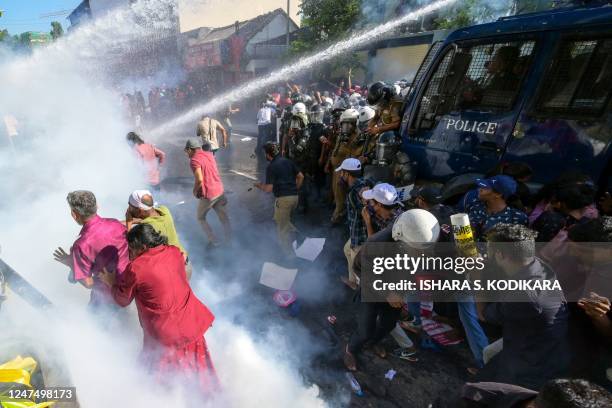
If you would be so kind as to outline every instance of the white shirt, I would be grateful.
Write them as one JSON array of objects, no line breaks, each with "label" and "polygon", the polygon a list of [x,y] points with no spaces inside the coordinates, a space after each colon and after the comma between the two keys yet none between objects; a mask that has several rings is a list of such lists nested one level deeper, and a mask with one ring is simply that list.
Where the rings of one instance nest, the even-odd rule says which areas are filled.
[{"label": "white shirt", "polygon": [[271,119],[272,111],[269,107],[263,107],[258,111],[257,118],[257,122],[258,126],[270,124],[271,123]]},{"label": "white shirt", "polygon": [[198,123],[197,130],[197,135],[201,137],[204,142],[209,142],[211,145],[211,149],[215,150],[219,149],[219,145],[217,135],[217,128],[222,126],[217,120],[207,117]]}]

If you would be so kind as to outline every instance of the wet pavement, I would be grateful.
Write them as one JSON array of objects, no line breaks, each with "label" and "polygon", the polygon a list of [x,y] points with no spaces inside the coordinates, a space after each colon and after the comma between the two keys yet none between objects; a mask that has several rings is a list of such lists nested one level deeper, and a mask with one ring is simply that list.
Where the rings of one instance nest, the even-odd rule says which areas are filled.
[{"label": "wet pavement", "polygon": [[[264,337],[268,326],[278,326],[290,345],[295,343],[295,354],[285,356],[298,367],[306,384],[318,384],[322,397],[332,406],[371,407],[429,407],[452,407],[461,386],[467,379],[466,368],[470,363],[470,353],[465,343],[436,351],[418,350],[418,362],[409,362],[393,357],[390,352],[398,346],[390,336],[383,342],[390,356],[383,360],[367,350],[358,357],[359,370],[355,375],[366,393],[362,398],[351,393],[342,361],[342,351],[352,331],[356,329],[354,294],[339,281],[346,272],[346,263],[342,249],[346,236],[345,227],[330,228],[328,221],[332,211],[329,203],[312,200],[307,213],[294,215],[295,224],[304,236],[327,238],[323,252],[313,263],[301,260],[287,261],[280,256],[272,220],[273,197],[256,189],[250,190],[255,178],[263,180],[266,162],[252,156],[256,141],[256,125],[236,125],[229,149],[218,151],[217,162],[225,186],[234,237],[231,245],[211,251],[205,249],[207,241],[195,218],[196,201],[191,194],[193,182],[188,160],[183,151],[185,140],[195,133],[187,128],[156,143],[166,152],[168,161],[163,174],[161,201],[171,208],[180,234],[194,264],[194,280],[204,279],[215,284],[227,296],[216,306],[233,316],[235,322]],[[262,264],[267,260],[283,266],[296,267],[300,270],[294,287],[300,306],[292,311],[298,316],[292,317],[287,309],[277,308],[272,299],[273,290],[258,284]],[[211,210],[208,217],[215,230],[222,232],[215,215]],[[390,368],[398,372],[392,380],[385,379],[385,374]],[[328,315],[335,315],[338,321],[332,326],[327,319]],[[419,344],[418,336],[409,334],[415,344]]]}]

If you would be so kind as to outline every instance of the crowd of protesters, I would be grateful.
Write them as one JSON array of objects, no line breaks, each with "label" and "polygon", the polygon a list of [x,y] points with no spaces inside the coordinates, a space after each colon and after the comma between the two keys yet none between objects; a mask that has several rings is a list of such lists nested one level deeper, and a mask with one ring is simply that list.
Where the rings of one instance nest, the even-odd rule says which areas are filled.
[{"label": "crowd of protesters", "polygon": [[[399,326],[409,334],[409,348],[403,336],[395,353],[410,362],[420,347],[427,347],[436,342],[423,327],[425,317],[447,321],[463,333],[474,360],[465,368],[470,382],[464,387],[462,404],[470,406],[521,406],[530,402],[534,406],[587,406],[588,400],[568,405],[550,405],[554,398],[568,398],[582,392],[596,404],[610,405],[612,400],[607,390],[612,390],[612,313],[610,309],[610,277],[612,265],[612,223],[611,200],[608,194],[598,197],[595,182],[585,175],[574,171],[561,172],[555,181],[533,192],[527,184],[532,176],[532,169],[523,162],[505,163],[451,196],[445,195],[445,186],[419,182],[402,200],[397,188],[406,186],[405,172],[396,165],[394,172],[367,172],[375,164],[392,164],[375,146],[381,141],[397,141],[402,112],[403,95],[410,91],[406,81],[394,84],[376,83],[369,87],[320,92],[289,84],[286,96],[267,94],[257,115],[258,139],[256,153],[261,150],[270,163],[265,182],[255,186],[276,195],[275,214],[281,246],[293,241],[285,235],[296,228],[287,217],[286,208],[307,210],[309,202],[316,201],[328,186],[334,209],[329,226],[344,228],[347,238],[344,248],[346,271],[340,279],[360,297],[361,252],[371,243],[398,242],[417,249],[440,242],[454,242],[451,215],[467,213],[475,240],[484,244],[505,243],[510,244],[490,247],[488,256],[506,276],[529,281],[558,280],[562,289],[544,293],[526,290],[522,302],[498,300],[494,302],[474,296],[465,296],[455,302],[433,303],[433,311],[417,299],[390,295],[384,303],[356,302],[357,328],[344,348],[344,363],[349,371],[358,371],[362,348],[370,346],[379,358],[387,356],[382,340]],[[278,135],[272,124],[280,120]],[[546,395],[556,389],[557,396]]]},{"label": "crowd of protesters", "polygon": [[[472,358],[465,371],[471,380],[464,386],[462,404],[469,406],[564,406],[571,407],[584,405],[550,405],[554,399],[570,399],[577,393],[598,403],[611,403],[612,375],[612,317],[609,286],[612,251],[612,199],[608,193],[599,197],[594,182],[586,175],[572,171],[562,172],[553,182],[534,192],[527,186],[533,172],[527,164],[519,162],[504,163],[484,177],[465,184],[463,189],[447,196],[444,186],[415,180],[398,159],[402,155],[395,150],[392,155],[377,147],[397,144],[404,97],[411,87],[404,80],[392,85],[378,82],[366,87],[337,85],[327,90],[288,84],[286,92],[270,92],[261,101],[256,119],[258,135],[254,154],[267,159],[266,180],[253,186],[275,196],[274,215],[280,247],[287,258],[295,257],[291,244],[298,231],[291,219],[296,208],[306,212],[313,203],[329,202],[332,208],[328,227],[344,229],[346,268],[340,279],[359,301],[363,267],[361,254],[374,243],[401,243],[406,250],[433,251],[436,243],[454,241],[451,216],[466,213],[478,248],[485,244],[488,257],[507,276],[532,281],[558,279],[561,289],[547,292],[524,290],[522,302],[500,300],[493,302],[471,295],[440,303],[393,293],[383,302],[354,302],[358,326],[343,349],[343,360],[347,370],[358,371],[364,348],[371,347],[378,359],[388,356],[383,341],[390,333],[400,346],[393,352],[405,361],[415,361],[419,348],[441,348],[444,344],[425,329],[424,320],[448,322],[464,336]],[[162,346],[158,366],[172,366],[176,355],[194,354],[209,382],[212,365],[202,336],[214,317],[194,296],[187,282],[190,275],[189,257],[178,239],[168,207],[158,206],[148,190],[131,193],[125,224],[97,217],[95,197],[89,192],[72,192],[68,198],[73,217],[84,229],[69,254],[58,248],[56,259],[72,267],[70,279],[92,289],[92,305],[126,306],[135,298],[145,333],[145,349]],[[232,239],[223,186],[216,164],[215,151],[228,146],[232,115],[239,110],[231,106],[218,117],[204,115],[184,147],[194,176],[193,194],[198,200],[198,219],[213,249]],[[133,132],[127,138],[145,167],[151,189],[156,190],[165,154]],[[164,89],[153,89],[147,105],[139,92],[128,99],[137,107],[132,113],[163,111]],[[224,229],[222,241],[205,219],[211,208],[217,213]],[[182,301],[180,316],[167,315],[160,305],[172,305]],[[192,101],[188,87],[174,90],[174,100]],[[402,197],[398,189],[414,183],[408,197]],[[169,326],[156,326],[160,315]],[[174,277],[160,276],[171,268]],[[170,295],[165,288],[177,288]]]}]

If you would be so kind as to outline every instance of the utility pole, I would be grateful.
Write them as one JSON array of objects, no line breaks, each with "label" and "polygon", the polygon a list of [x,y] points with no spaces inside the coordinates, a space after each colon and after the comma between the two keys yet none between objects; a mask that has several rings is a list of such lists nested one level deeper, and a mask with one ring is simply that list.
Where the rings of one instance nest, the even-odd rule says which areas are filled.
[{"label": "utility pole", "polygon": [[290,40],[290,25],[291,21],[290,14],[290,0],[287,0],[287,17],[286,36],[286,41],[287,51],[289,50]]}]

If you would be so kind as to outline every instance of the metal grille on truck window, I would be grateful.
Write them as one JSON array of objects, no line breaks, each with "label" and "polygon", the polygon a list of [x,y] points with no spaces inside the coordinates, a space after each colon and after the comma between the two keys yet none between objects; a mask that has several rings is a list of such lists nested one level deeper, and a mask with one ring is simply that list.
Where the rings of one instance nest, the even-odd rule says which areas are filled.
[{"label": "metal grille on truck window", "polygon": [[552,67],[546,76],[541,95],[538,101],[537,110],[542,113],[575,115],[580,116],[599,116],[608,103],[612,92],[612,39],[601,39],[597,40],[574,40],[563,43],[552,63]]},{"label": "metal grille on truck window", "polygon": [[442,47],[443,43],[442,41],[438,41],[431,46],[425,58],[421,64],[412,82],[412,86],[415,87],[421,79],[426,71],[427,71],[434,57],[437,53],[440,48]]},{"label": "metal grille on truck window", "polygon": [[456,99],[453,110],[481,110],[506,111],[511,110],[521,88],[522,83],[529,66],[535,43],[531,41],[526,42],[514,42],[480,45],[461,49],[461,53],[468,53],[472,58],[459,88],[456,93]]},{"label": "metal grille on truck window", "polygon": [[454,54],[454,50],[450,50],[444,57],[438,66],[435,72],[430,79],[426,89],[421,99],[421,100],[417,122],[421,128],[431,128],[435,122],[437,107],[440,101],[441,84],[446,76],[452,59]]}]

